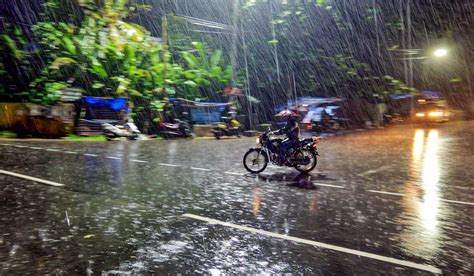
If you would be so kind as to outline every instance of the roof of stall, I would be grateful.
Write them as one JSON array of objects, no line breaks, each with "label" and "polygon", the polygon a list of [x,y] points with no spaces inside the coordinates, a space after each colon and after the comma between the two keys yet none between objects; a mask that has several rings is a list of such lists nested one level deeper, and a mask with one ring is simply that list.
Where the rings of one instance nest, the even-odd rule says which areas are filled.
[{"label": "roof of stall", "polygon": [[207,107],[223,107],[232,105],[232,103],[213,102],[208,102],[194,101],[181,98],[177,98],[174,100],[178,100],[184,103],[184,105],[182,106],[189,107],[194,107],[198,108]]}]

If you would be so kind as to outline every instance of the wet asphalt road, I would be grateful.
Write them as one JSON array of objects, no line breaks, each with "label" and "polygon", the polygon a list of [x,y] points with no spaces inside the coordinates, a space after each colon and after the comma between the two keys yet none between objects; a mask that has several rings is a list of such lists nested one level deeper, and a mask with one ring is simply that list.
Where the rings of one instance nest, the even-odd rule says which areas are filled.
[{"label": "wet asphalt road", "polygon": [[[135,273],[149,274],[232,273],[298,273],[328,275],[365,274],[429,274],[440,270],[444,274],[474,274],[474,223],[471,215],[474,211],[474,122],[454,122],[435,126],[398,126],[387,129],[327,138],[321,142],[319,163],[309,180],[290,168],[270,167],[259,176],[247,175],[240,161],[246,150],[253,145],[255,139],[147,141],[81,142],[0,140],[0,170],[17,173],[63,184],[60,188],[0,173],[0,275],[16,275],[52,273],[117,275]],[[183,216],[183,214],[198,215],[198,219]],[[208,223],[212,218],[220,222]]]}]

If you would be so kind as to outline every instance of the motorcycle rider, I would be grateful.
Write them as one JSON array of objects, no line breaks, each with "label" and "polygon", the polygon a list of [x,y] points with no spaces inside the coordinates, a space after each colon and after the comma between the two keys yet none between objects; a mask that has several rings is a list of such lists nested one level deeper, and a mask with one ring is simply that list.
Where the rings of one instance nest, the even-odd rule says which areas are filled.
[{"label": "motorcycle rider", "polygon": [[328,126],[330,122],[331,118],[331,117],[326,110],[326,108],[323,108],[322,112],[321,110],[321,121],[323,126]]},{"label": "motorcycle rider", "polygon": [[282,129],[278,130],[278,134],[284,134],[287,138],[281,143],[280,148],[279,160],[281,165],[285,163],[286,152],[293,147],[298,143],[300,135],[300,130],[296,117],[297,117],[297,113],[292,111],[287,117],[287,121],[286,125]]}]

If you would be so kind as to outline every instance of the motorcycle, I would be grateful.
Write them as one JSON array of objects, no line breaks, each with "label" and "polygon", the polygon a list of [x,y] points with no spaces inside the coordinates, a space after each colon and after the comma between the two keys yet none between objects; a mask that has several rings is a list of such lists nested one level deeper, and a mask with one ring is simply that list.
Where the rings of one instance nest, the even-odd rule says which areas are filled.
[{"label": "motorcycle", "polygon": [[219,139],[224,136],[236,136],[240,138],[241,137],[242,129],[240,122],[233,118],[226,117],[222,117],[224,121],[225,122],[220,122],[214,123],[213,127],[212,127],[211,131],[216,139]]},{"label": "motorcycle", "polygon": [[130,140],[137,140],[139,137],[140,132],[136,126],[133,122],[134,121],[130,121],[123,125],[114,125],[107,123],[102,124],[102,128],[107,140],[109,141],[115,138],[118,138],[125,137]]},{"label": "motorcycle", "polygon": [[281,144],[284,140],[282,139],[271,137],[277,133],[273,131],[268,131],[257,137],[257,146],[248,150],[245,154],[243,160],[243,164],[247,171],[254,173],[259,173],[266,169],[269,162],[273,163],[275,165],[293,167],[298,171],[306,173],[311,171],[316,167],[318,154],[317,147],[321,138],[315,136],[310,138],[300,139],[294,147],[287,151],[285,158],[285,162],[282,165],[279,161],[279,157]]},{"label": "motorcycle", "polygon": [[312,129],[317,133],[335,133],[341,130],[341,125],[338,121],[337,119],[332,116],[328,115],[326,115],[320,120],[322,121],[313,121],[312,124]]},{"label": "motorcycle", "polygon": [[174,138],[179,137],[188,138],[193,136],[189,123],[185,121],[177,119],[174,119],[175,123],[168,123],[160,122],[159,125],[159,134],[165,138]]}]

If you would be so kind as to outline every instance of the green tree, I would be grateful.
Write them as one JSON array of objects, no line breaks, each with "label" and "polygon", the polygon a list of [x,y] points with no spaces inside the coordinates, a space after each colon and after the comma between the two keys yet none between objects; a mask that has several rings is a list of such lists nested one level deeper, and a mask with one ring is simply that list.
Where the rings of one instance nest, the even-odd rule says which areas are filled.
[{"label": "green tree", "polygon": [[71,23],[49,21],[39,23],[32,28],[40,43],[40,50],[46,65],[41,72],[40,76],[31,83],[31,100],[47,104],[55,102],[58,98],[62,89],[69,86],[77,86],[83,88],[86,94],[98,96],[126,97],[139,108],[153,108],[160,111],[166,96],[183,95],[189,90],[195,96],[204,96],[198,93],[208,87],[222,87],[228,83],[230,68],[224,68],[221,51],[216,51],[210,58],[201,43],[192,43],[198,54],[184,52],[179,56],[183,58],[177,61],[182,63],[172,63],[171,54],[167,46],[167,39],[160,40],[154,37],[142,26],[124,21],[125,17],[136,11],[136,7],[125,0],[121,1],[115,0],[91,1],[79,1],[79,5],[83,10],[84,16],[79,26]]}]

